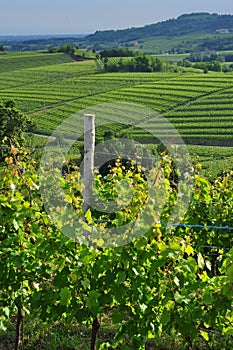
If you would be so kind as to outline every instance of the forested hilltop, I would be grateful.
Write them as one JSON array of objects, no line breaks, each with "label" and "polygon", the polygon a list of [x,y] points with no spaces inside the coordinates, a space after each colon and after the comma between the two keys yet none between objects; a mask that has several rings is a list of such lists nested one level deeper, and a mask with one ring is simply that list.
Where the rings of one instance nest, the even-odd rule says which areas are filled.
[{"label": "forested hilltop", "polygon": [[93,34],[85,38],[85,40],[96,42],[110,42],[114,41],[119,42],[128,42],[133,40],[137,40],[143,38],[155,36],[177,36],[190,34],[205,33],[216,33],[216,31],[224,29],[228,29],[229,32],[233,32],[233,15],[224,15],[212,14],[201,12],[203,13],[198,13],[184,14],[180,16],[176,19],[171,19],[153,24],[147,25],[143,27],[131,28],[121,30],[117,30],[97,31]]}]

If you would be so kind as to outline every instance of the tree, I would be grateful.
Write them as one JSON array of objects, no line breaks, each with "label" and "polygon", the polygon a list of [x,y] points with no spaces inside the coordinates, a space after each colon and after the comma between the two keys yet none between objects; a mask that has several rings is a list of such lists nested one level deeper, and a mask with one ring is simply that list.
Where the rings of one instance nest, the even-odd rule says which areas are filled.
[{"label": "tree", "polygon": [[0,103],[0,133],[1,145],[0,143],[1,149],[0,160],[3,160],[7,156],[9,152],[9,148],[14,145],[15,147],[22,146],[25,142],[25,131],[29,132],[34,129],[34,124],[29,117],[24,114],[15,107],[15,103],[12,101],[4,101]]},{"label": "tree", "polygon": [[155,71],[159,72],[163,70],[163,61],[160,59],[156,57],[156,58],[153,59],[153,71]]},{"label": "tree", "polygon": [[63,52],[68,54],[72,54],[70,55],[74,54],[75,50],[75,48],[71,45],[65,44],[63,45],[58,48],[58,52]]},{"label": "tree", "polygon": [[138,55],[135,59],[136,71],[145,72],[151,72],[152,70],[152,61],[150,56],[148,55],[144,55],[144,54],[142,55]]},{"label": "tree", "polygon": [[104,63],[104,68],[107,69],[108,62],[108,58],[106,56],[103,61]]}]

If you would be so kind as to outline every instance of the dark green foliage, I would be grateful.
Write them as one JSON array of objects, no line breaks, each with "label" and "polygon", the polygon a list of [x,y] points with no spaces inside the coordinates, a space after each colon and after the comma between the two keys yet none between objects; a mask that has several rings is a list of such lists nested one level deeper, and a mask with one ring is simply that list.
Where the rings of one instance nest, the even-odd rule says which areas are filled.
[{"label": "dark green foliage", "polygon": [[[222,68],[220,63],[218,60],[204,61],[194,61],[196,62],[192,64],[189,59],[184,59],[183,61],[178,64],[185,67],[191,67],[199,69],[203,69],[204,73],[206,73],[209,71],[221,72],[222,70]],[[198,58],[197,58],[195,59],[200,59]]]},{"label": "dark green foliage", "polygon": [[199,62],[194,64],[193,67],[194,68],[202,69],[206,69],[206,68],[211,71],[214,71],[221,72],[221,64],[217,61],[212,61],[210,62]]},{"label": "dark green foliage", "polygon": [[34,125],[28,117],[17,109],[13,101],[6,101],[0,103],[0,133],[1,147],[0,160],[2,160],[10,153],[10,149],[13,145],[15,146],[19,146],[23,145],[25,141],[25,137],[24,133],[25,131],[29,132],[33,130]]},{"label": "dark green foliage", "polygon": [[222,63],[223,62],[233,62],[233,54],[231,53],[223,53],[225,52],[217,53],[203,53],[199,52],[201,53],[194,53],[189,55],[188,57],[184,58],[184,60],[188,60],[191,62],[206,62],[217,61]]},{"label": "dark green foliage", "polygon": [[226,50],[233,50],[233,47],[232,34],[219,34],[205,39],[204,39],[202,44],[200,44],[198,48],[200,51],[205,50],[219,50],[217,51]]},{"label": "dark green foliage", "polygon": [[18,110],[15,106],[14,102],[12,101],[6,101],[0,103],[0,136],[2,140],[4,137],[13,138],[11,139],[17,138],[22,136],[21,134],[25,131],[30,131],[31,127],[32,127],[32,123],[29,118]]},{"label": "dark green foliage", "polygon": [[110,61],[110,64],[107,57],[104,58],[104,67],[106,71],[111,72],[159,72],[163,70],[164,70],[164,65],[163,61],[156,57],[156,58],[149,55],[138,53],[135,57],[130,60],[124,62],[121,58],[117,63]]},{"label": "dark green foliage", "polygon": [[61,52],[69,54],[74,54],[75,50],[75,47],[73,45],[63,44],[63,45],[57,48],[50,48],[49,51],[50,53],[52,49],[52,52]]},{"label": "dark green foliage", "polygon": [[194,64],[193,67],[194,68],[204,69],[207,68],[209,70],[211,70],[215,72],[221,72],[221,64],[217,61],[212,61],[210,62],[199,62]]},{"label": "dark green foliage", "polygon": [[126,42],[154,36],[177,36],[194,33],[215,33],[217,29],[226,28],[233,28],[233,15],[223,15],[204,13],[192,13],[182,15],[176,19],[171,19],[161,22],[155,24],[147,25],[143,27],[135,28],[131,28],[120,30],[97,31],[93,34],[85,38],[84,40],[90,42]]},{"label": "dark green foliage", "polygon": [[58,47],[64,45],[77,45],[80,38],[85,35],[79,35],[67,37],[67,36],[62,37],[50,36],[43,36],[7,36],[2,36],[1,41],[2,45],[7,47],[8,51],[29,51],[46,50]]},{"label": "dark green foliage", "polygon": [[138,53],[135,51],[127,49],[129,48],[124,48],[125,47],[121,48],[117,48],[107,49],[99,52],[99,54],[101,58],[108,57],[132,57],[136,55]]}]

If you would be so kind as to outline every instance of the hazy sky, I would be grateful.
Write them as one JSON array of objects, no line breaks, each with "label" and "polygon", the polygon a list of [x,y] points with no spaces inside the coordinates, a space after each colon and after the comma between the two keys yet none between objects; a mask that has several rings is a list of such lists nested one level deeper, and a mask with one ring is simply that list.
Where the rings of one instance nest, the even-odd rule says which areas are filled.
[{"label": "hazy sky", "polygon": [[198,12],[204,11],[214,13],[229,14],[233,14],[233,0],[118,0],[114,1],[108,0],[36,0],[0,0],[0,34],[66,34],[91,33],[97,30],[125,28],[136,26],[141,26],[176,17],[183,13]]}]

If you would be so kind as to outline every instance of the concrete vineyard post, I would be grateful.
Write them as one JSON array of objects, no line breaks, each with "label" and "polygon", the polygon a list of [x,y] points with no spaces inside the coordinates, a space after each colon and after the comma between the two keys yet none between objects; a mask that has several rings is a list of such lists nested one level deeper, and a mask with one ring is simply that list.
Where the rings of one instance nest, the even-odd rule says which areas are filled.
[{"label": "concrete vineyard post", "polygon": [[95,138],[95,115],[89,114],[84,114],[84,191],[83,195],[84,203],[83,209],[85,214],[90,206],[92,195],[92,184],[94,165],[94,160]]}]

